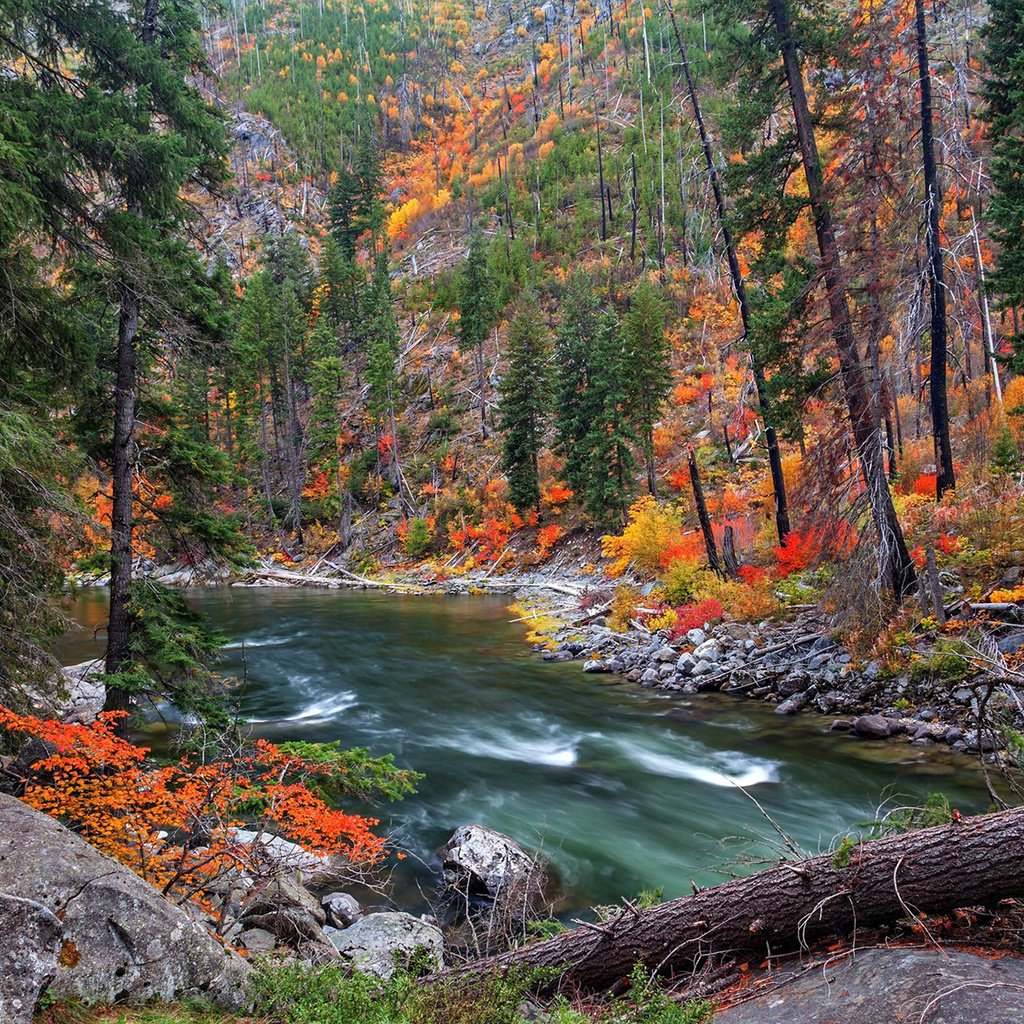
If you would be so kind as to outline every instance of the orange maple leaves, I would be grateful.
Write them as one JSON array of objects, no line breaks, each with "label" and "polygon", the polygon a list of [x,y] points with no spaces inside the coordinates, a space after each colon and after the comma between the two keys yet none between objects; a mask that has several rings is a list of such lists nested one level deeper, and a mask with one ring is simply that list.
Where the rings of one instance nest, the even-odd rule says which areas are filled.
[{"label": "orange maple leaves", "polygon": [[274,832],[323,857],[342,855],[354,863],[371,864],[385,856],[384,839],[370,831],[379,822],[331,807],[315,792],[316,783],[325,784],[341,771],[334,765],[313,763],[289,754],[263,739],[215,761],[189,754],[175,764],[159,765],[147,761],[148,749],[131,744],[114,733],[120,713],[104,713],[91,725],[68,724],[15,713],[0,705],[0,727],[29,734],[57,748],[34,765],[41,781],[29,781],[23,799],[31,806],[66,823],[96,848],[120,861],[166,893],[206,904],[204,894],[214,880],[231,869],[258,870],[262,844],[240,841],[236,829],[273,827]]}]

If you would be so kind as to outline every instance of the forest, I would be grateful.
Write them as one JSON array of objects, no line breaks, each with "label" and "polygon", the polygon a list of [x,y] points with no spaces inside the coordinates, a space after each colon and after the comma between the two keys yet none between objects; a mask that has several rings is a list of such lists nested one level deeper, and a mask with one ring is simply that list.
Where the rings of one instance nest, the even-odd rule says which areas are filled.
[{"label": "forest", "polygon": [[[539,5],[453,0],[0,0],[0,786],[1,816],[41,811],[188,913],[246,981],[247,1004],[222,998],[213,980],[76,989],[80,938],[66,938],[37,988],[0,1005],[2,1020],[39,1021],[266,1021],[692,1024],[730,1018],[741,968],[867,927],[949,932],[949,943],[1019,952],[1020,790],[1024,748],[1024,8],[1020,0],[552,0]],[[775,902],[749,865],[718,892],[687,877],[668,899],[626,896],[614,913],[582,911],[555,876],[498,830],[503,856],[532,865],[498,883],[467,867],[461,911],[438,912],[447,968],[418,953],[394,976],[342,972],[330,901],[302,872],[329,859],[379,895],[378,873],[409,856],[442,877],[436,850],[394,839],[390,803],[432,793],[432,767],[335,718],[262,715],[253,698],[271,700],[254,625],[204,593],[231,585],[269,592],[358,588],[392,603],[337,607],[398,644],[409,665],[432,655],[399,608],[438,595],[508,595],[526,674],[581,660],[586,677],[688,702],[721,693],[760,701],[780,728],[811,718],[848,740],[935,748],[957,797],[931,793],[862,829],[849,817],[828,852],[763,809],[725,758],[672,777],[741,788],[781,853],[763,864],[815,892]],[[516,744],[549,769],[577,763],[579,744],[546,752],[513,726],[489,747],[513,774]],[[94,628],[91,667],[74,676],[65,653],[75,628]],[[282,602],[280,617],[330,632],[326,611]],[[894,889],[866,901],[842,873],[857,868]],[[4,873],[0,848],[0,921],[23,895]],[[915,855],[922,871],[905,903],[896,874]],[[962,859],[930,861],[965,821]],[[169,1010],[94,1010],[145,994]],[[734,897],[756,909],[737,931],[725,913]],[[81,620],[81,594],[101,594],[102,619]],[[314,859],[282,870],[278,842]],[[20,961],[0,955],[0,977],[28,976]],[[719,928],[703,960],[688,946]],[[854,911],[832,911],[837,886]],[[186,1009],[192,995],[220,1008]]]}]

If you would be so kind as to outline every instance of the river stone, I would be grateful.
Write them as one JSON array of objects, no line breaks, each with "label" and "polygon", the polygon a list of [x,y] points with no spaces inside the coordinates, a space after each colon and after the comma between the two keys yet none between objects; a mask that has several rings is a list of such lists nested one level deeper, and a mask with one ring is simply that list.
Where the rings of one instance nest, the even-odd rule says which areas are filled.
[{"label": "river stone", "polygon": [[4,936],[0,950],[0,1020],[7,1024],[31,1024],[36,1005],[57,972],[63,929],[61,922],[49,909],[36,901],[0,893],[0,935]]},{"label": "river stone", "polygon": [[604,660],[595,658],[585,661],[582,670],[585,673],[605,673],[611,670]]},{"label": "river stone", "polygon": [[708,640],[694,648],[693,655],[698,661],[703,660],[710,662],[716,662],[720,660],[721,654],[721,650],[717,641],[713,640]]},{"label": "river stone", "polygon": [[659,671],[652,666],[644,671],[639,680],[641,685],[648,686],[656,685],[660,681],[661,677]]},{"label": "river stone", "polygon": [[691,645],[695,648],[706,642],[707,638],[706,634],[703,629],[695,628],[688,631],[685,638],[687,643]]},{"label": "river stone", "polygon": [[328,923],[336,928],[343,929],[349,927],[363,916],[361,908],[357,900],[349,894],[344,892],[332,892],[323,897],[322,906],[326,914]]},{"label": "river stone", "polygon": [[658,648],[653,656],[653,660],[660,662],[667,662],[674,661],[677,657],[678,652],[670,646],[666,645]]},{"label": "river stone", "polygon": [[873,714],[856,717],[853,721],[853,729],[856,734],[866,738],[887,738],[890,734],[890,720],[881,715]]},{"label": "river stone", "polygon": [[676,665],[677,670],[684,675],[691,673],[693,668],[696,664],[696,660],[691,652],[683,652],[678,658]]},{"label": "river stone", "polygon": [[443,967],[443,937],[440,929],[407,913],[383,912],[363,917],[349,928],[329,933],[329,939],[344,960],[348,960],[356,970],[386,979],[392,976],[398,965],[409,962],[419,949],[424,951],[438,968]]},{"label": "river stone", "polygon": [[272,952],[277,943],[276,936],[267,930],[253,927],[243,930],[238,936],[238,945],[251,953],[257,954]]},{"label": "river stone", "polygon": [[781,716],[788,716],[796,713],[806,706],[807,702],[807,696],[803,693],[798,693],[791,696],[781,703],[775,709],[775,714]]},{"label": "river stone", "polygon": [[520,895],[524,886],[539,892],[543,885],[543,872],[536,861],[512,838],[477,823],[458,827],[441,851],[444,880],[447,885],[461,892],[483,894],[496,898],[509,892]]},{"label": "river stone", "polygon": [[[716,1013],[714,1024],[765,1024],[776,1021],[788,1024],[878,1024],[901,1021],[917,1024],[1017,1024],[1024,1019],[1024,960],[1009,955],[996,960],[952,949],[926,950],[875,948],[830,961],[827,966],[774,968],[771,977],[755,976],[743,1003]],[[749,996],[762,983],[770,987],[764,994]]]},{"label": "river stone", "polygon": [[110,1003],[121,1001],[173,1000],[184,996],[204,998],[224,1008],[237,1009],[244,1005],[249,970],[243,959],[222,947],[196,919],[164,899],[156,889],[122,864],[108,858],[54,820],[11,797],[0,795],[0,892],[40,903],[63,922],[63,948],[50,989],[55,999]]},{"label": "river stone", "polygon": [[702,659],[697,661],[689,674],[695,677],[712,674],[716,670],[716,666],[710,662]]}]

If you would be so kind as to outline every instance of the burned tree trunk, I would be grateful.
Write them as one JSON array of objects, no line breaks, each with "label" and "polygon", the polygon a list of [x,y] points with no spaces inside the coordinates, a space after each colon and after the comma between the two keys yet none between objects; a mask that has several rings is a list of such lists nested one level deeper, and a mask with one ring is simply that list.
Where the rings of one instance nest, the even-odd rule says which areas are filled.
[{"label": "burned tree trunk", "polygon": [[722,566],[719,558],[705,499],[697,461],[692,445],[687,445],[687,457],[690,480],[699,521],[705,545],[708,560],[710,567],[715,573],[722,575]]},{"label": "burned tree trunk", "polygon": [[549,969],[558,974],[554,985],[602,991],[627,976],[637,962],[652,972],[667,973],[690,970],[695,962],[716,953],[763,955],[797,950],[811,941],[922,913],[942,913],[964,905],[990,904],[1024,892],[1024,807],[871,841],[854,847],[847,858],[831,854],[789,863],[641,911],[625,908],[619,916],[605,924],[585,926],[550,940],[473,963],[455,973],[480,976],[512,968]]}]

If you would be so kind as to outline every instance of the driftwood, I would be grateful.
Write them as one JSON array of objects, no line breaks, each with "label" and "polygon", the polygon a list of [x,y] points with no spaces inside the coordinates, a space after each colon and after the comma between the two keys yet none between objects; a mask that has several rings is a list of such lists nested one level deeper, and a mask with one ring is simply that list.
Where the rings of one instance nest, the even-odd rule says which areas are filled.
[{"label": "driftwood", "polygon": [[698,962],[717,953],[759,956],[798,950],[814,940],[921,914],[943,913],[961,906],[990,905],[1024,892],[1024,807],[862,843],[842,856],[830,854],[788,863],[641,911],[629,905],[612,921],[580,928],[546,941],[475,962],[445,973],[473,977],[515,968],[551,969],[558,979],[550,984],[593,991],[607,989],[626,976],[637,963],[656,973],[691,971]]}]

